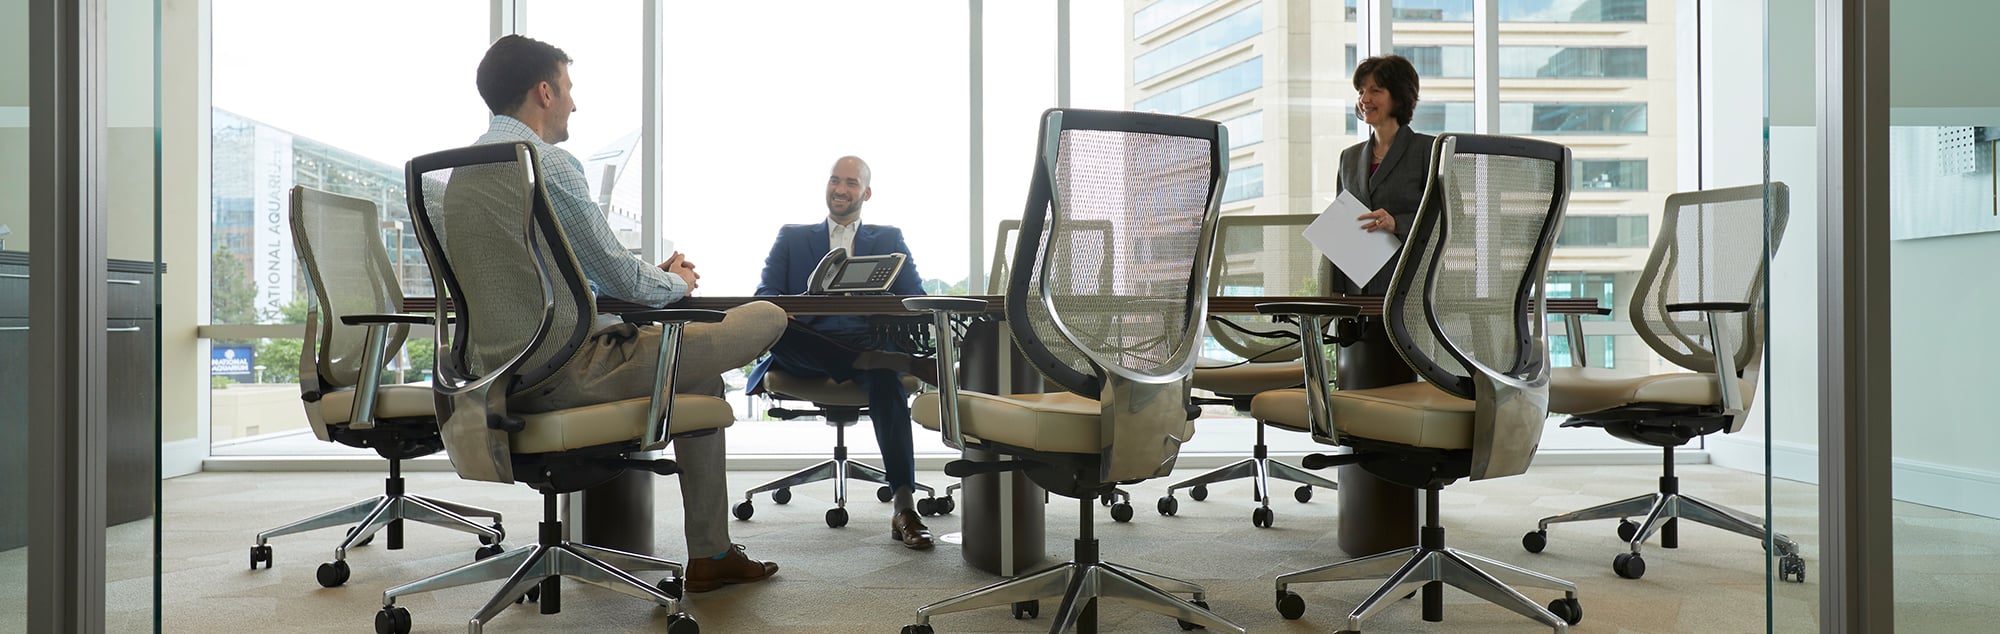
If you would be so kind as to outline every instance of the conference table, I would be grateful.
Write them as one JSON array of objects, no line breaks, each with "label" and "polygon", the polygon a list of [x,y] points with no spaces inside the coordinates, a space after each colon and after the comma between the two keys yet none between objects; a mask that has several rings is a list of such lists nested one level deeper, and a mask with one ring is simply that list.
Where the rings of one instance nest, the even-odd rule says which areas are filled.
[{"label": "conference table", "polygon": [[[964,481],[961,523],[965,543],[962,556],[975,568],[1009,576],[1043,560],[1042,493],[1020,472],[974,476]],[[1363,556],[1416,545],[1419,494],[1415,489],[1380,480],[1357,465],[1337,467],[1338,546],[1350,556]],[[1209,314],[1255,314],[1257,304],[1280,302],[1327,302],[1358,305],[1365,320],[1359,340],[1338,349],[1336,384],[1339,389],[1363,389],[1416,381],[1416,376],[1395,350],[1381,323],[1382,296],[1210,296]],[[637,552],[652,552],[650,473],[630,475],[572,501],[572,527],[590,543]],[[1002,295],[971,296],[987,301],[985,328],[977,328],[960,356],[962,388],[980,391],[1027,391],[1021,386],[1038,385],[1033,368],[1013,355],[999,353],[1006,329],[990,326],[1005,317]],[[670,308],[725,310],[753,301],[769,301],[792,315],[912,315],[902,304],[904,296],[860,295],[852,296],[735,296],[689,297]],[[1546,300],[1548,314],[1575,315],[1610,313],[1593,298],[1553,298]],[[598,298],[598,311],[614,314],[653,308],[612,298]],[[406,297],[402,307],[409,312],[430,312],[437,304],[433,297]],[[996,459],[994,453],[968,449],[969,459]]]}]

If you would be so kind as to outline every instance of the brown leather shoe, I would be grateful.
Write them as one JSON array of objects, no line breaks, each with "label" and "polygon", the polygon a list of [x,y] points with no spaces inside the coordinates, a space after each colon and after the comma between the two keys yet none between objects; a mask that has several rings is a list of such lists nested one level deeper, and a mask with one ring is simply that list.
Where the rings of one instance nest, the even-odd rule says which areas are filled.
[{"label": "brown leather shoe", "polygon": [[740,584],[756,582],[767,578],[778,572],[779,566],[773,562],[754,560],[748,557],[742,545],[736,543],[723,559],[704,557],[690,561],[685,568],[684,590],[696,593],[712,591],[729,584]]},{"label": "brown leather shoe", "polygon": [[931,549],[934,545],[933,538],[928,528],[922,523],[918,514],[912,510],[903,510],[895,513],[892,518],[891,529],[891,538],[899,541],[909,549]]}]

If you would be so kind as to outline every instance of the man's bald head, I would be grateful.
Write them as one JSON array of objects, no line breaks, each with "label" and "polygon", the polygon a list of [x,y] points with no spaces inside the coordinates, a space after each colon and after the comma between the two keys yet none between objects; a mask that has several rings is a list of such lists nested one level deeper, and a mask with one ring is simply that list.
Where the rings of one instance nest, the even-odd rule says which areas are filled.
[{"label": "man's bald head", "polygon": [[858,219],[864,202],[872,196],[871,182],[873,173],[866,162],[857,156],[842,156],[834,163],[827,181],[826,200],[830,218],[840,224],[848,224]]}]

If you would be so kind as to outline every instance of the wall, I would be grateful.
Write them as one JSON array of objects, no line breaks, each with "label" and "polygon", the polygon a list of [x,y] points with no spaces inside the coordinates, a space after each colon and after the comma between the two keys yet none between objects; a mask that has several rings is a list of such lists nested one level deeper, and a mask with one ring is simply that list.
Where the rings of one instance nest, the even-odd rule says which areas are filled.
[{"label": "wall", "polygon": [[[19,22],[0,20],[0,59],[10,60],[0,64],[0,224],[10,225],[12,235],[5,240],[12,250],[25,250],[29,236],[27,179],[29,170],[28,104],[28,64],[14,62],[26,58],[29,46],[29,36],[25,19]],[[27,0],[0,0],[0,15],[27,15]]]},{"label": "wall", "polygon": [[209,321],[210,294],[208,285],[209,205],[209,63],[207,46],[208,0],[162,0],[161,5],[161,124],[162,166],[160,258],[169,266],[161,286],[161,426],[163,475],[173,476],[198,470],[209,446],[205,421],[200,415],[210,398],[207,362],[209,351],[207,341],[196,338],[196,327]]}]

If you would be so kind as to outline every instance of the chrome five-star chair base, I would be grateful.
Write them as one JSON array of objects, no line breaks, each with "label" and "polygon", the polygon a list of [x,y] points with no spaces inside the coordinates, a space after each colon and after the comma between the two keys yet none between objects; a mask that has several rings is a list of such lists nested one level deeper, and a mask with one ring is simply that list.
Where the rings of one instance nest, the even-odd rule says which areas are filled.
[{"label": "chrome five-star chair base", "polygon": [[[463,504],[405,493],[398,460],[392,460],[390,474],[386,481],[384,494],[363,500],[259,533],[250,554],[252,570],[261,562],[268,568],[272,561],[272,551],[267,541],[276,537],[336,526],[352,525],[344,539],[335,547],[333,560],[322,564],[316,576],[323,587],[336,587],[344,584],[352,572],[345,560],[347,550],[370,542],[376,533],[387,527],[387,548],[395,551],[403,547],[402,520],[410,520],[474,534],[486,548],[495,548],[505,537],[499,512]],[[491,526],[471,521],[470,517],[491,518]]]},{"label": "chrome five-star chair base", "polygon": [[1265,441],[1265,422],[1256,422],[1257,438],[1252,457],[1206,472],[1171,485],[1166,496],[1159,500],[1157,509],[1162,515],[1175,516],[1179,506],[1173,492],[1191,488],[1190,497],[1197,501],[1205,500],[1208,495],[1207,485],[1249,477],[1253,483],[1253,500],[1261,504],[1252,514],[1252,524],[1261,528],[1270,528],[1274,522],[1274,513],[1270,508],[1270,479],[1277,479],[1301,484],[1294,492],[1294,499],[1301,503],[1310,501],[1315,486],[1330,490],[1338,490],[1335,482],[1286,463],[1270,459]]},{"label": "chrome five-star chair base", "polygon": [[[733,507],[732,513],[738,520],[749,520],[754,514],[754,496],[760,493],[771,492],[773,502],[780,505],[787,504],[792,498],[791,487],[828,480],[835,482],[835,507],[826,512],[826,522],[829,527],[838,528],[847,524],[849,519],[845,506],[847,502],[847,481],[860,480],[881,485],[877,492],[878,501],[888,502],[891,498],[886,472],[881,468],[862,461],[850,459],[844,438],[846,426],[853,424],[852,420],[844,422],[830,422],[837,434],[834,457],[800,470],[757,486],[746,491],[744,500]],[[920,514],[928,516],[948,513],[955,506],[948,493],[946,498],[936,498],[934,488],[921,483],[913,483],[914,490],[922,492],[925,497],[916,501]]]},{"label": "chrome five-star chair base", "polygon": [[[1098,556],[1098,543],[1092,535],[1093,498],[1079,499],[1082,518],[1075,559],[926,605],[917,610],[917,624],[903,627],[902,634],[933,634],[929,619],[934,615],[1009,604],[1015,618],[1033,618],[1039,615],[1039,604],[1042,599],[1062,599],[1049,631],[1054,634],[1071,631],[1096,632],[1096,607],[1100,599],[1119,601],[1145,610],[1176,618],[1186,630],[1198,626],[1215,631],[1242,634],[1245,630],[1208,610],[1204,590],[1198,584],[1103,561]],[[1191,595],[1189,599],[1179,598],[1175,593]]]},{"label": "chrome five-star chair base", "polygon": [[[1614,572],[1625,579],[1639,579],[1646,573],[1641,551],[1644,543],[1658,532],[1663,548],[1679,548],[1677,519],[1685,519],[1750,537],[1776,545],[1779,579],[1804,583],[1807,567],[1795,541],[1782,534],[1768,534],[1763,520],[1755,516],[1697,498],[1678,493],[1678,478],[1673,474],[1672,447],[1667,447],[1665,475],[1660,478],[1660,491],[1540,519],[1537,530],[1523,536],[1523,547],[1530,552],[1540,552],[1546,547],[1548,526],[1556,523],[1619,518],[1618,536],[1629,544],[1629,552],[1617,555],[1613,562]],[[1627,519],[1634,516],[1644,517],[1641,522],[1635,523]]]},{"label": "chrome five-star chair base", "polygon": [[[412,626],[408,611],[394,604],[397,597],[506,578],[506,582],[468,622],[468,633],[477,634],[508,606],[524,600],[537,600],[541,614],[554,614],[560,611],[560,579],[568,578],[654,602],[669,611],[667,631],[671,634],[692,634],[699,631],[698,623],[682,609],[680,598],[683,593],[684,565],[673,561],[567,541],[556,508],[556,494],[544,494],[544,515],[538,543],[500,553],[421,580],[390,588],[383,593],[383,607],[376,615],[377,634],[407,634]],[[667,571],[672,575],[652,585],[631,573],[643,571]]]},{"label": "chrome five-star chair base", "polygon": [[[1333,581],[1387,579],[1381,586],[1347,615],[1343,632],[1360,632],[1362,621],[1422,588],[1423,620],[1433,622],[1443,621],[1442,584],[1447,584],[1551,627],[1556,633],[1566,633],[1568,625],[1581,621],[1582,612],[1573,583],[1444,545],[1444,530],[1437,522],[1437,488],[1426,490],[1427,522],[1420,532],[1419,545],[1340,562],[1276,577],[1276,598],[1278,610],[1285,619],[1299,619],[1306,608],[1302,596],[1288,589],[1291,584]],[[1553,600],[1546,609],[1514,589],[1510,584],[1564,591],[1564,598]]]}]

